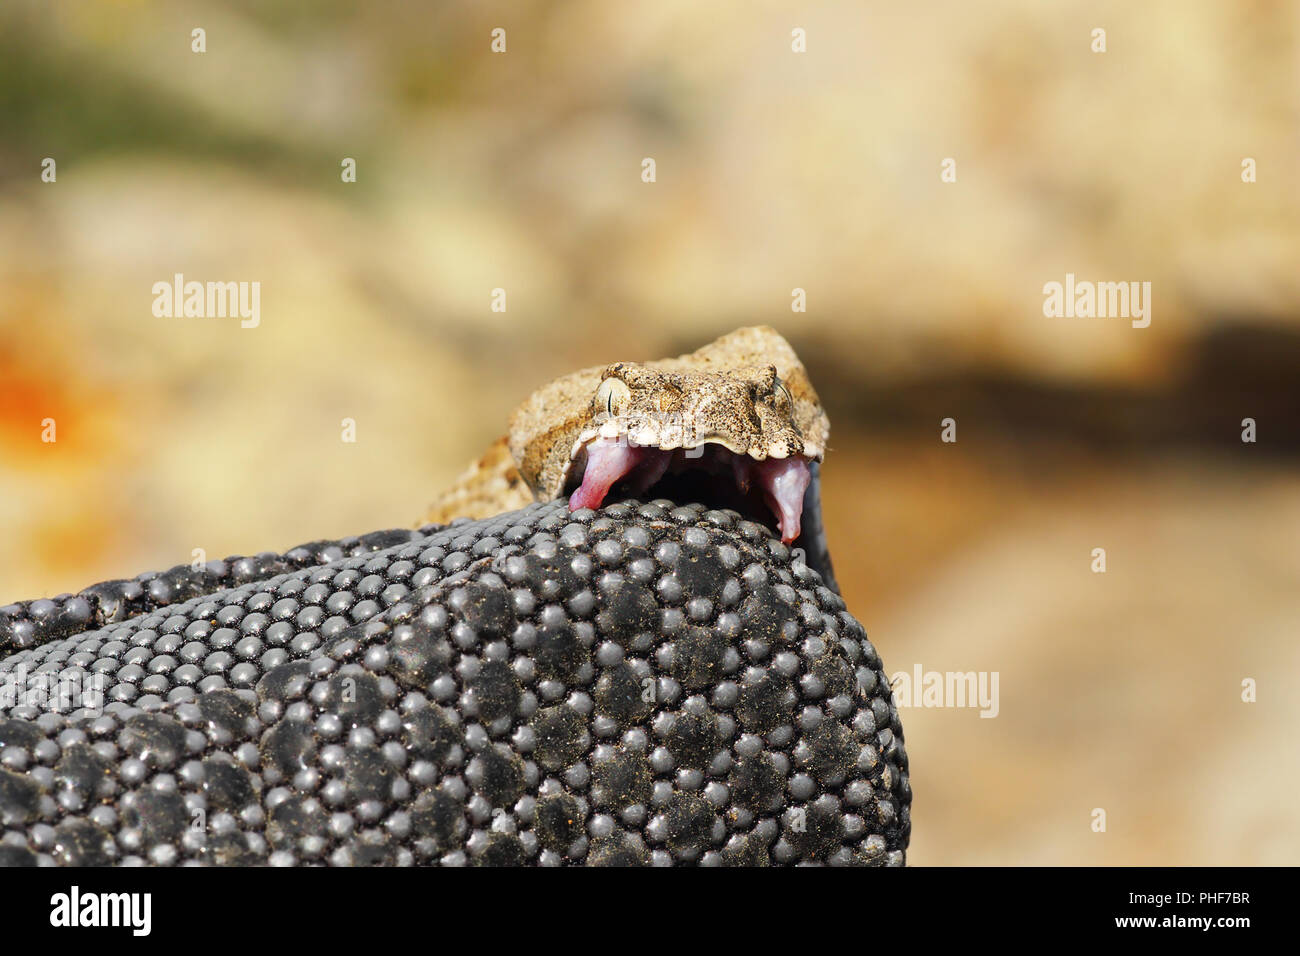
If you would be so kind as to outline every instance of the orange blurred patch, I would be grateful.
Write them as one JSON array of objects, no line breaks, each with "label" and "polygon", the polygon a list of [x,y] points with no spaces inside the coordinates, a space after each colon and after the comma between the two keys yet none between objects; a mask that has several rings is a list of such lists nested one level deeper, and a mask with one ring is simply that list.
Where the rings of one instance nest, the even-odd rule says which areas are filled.
[{"label": "orange blurred patch", "polygon": [[[99,432],[85,427],[89,420],[113,411],[111,397],[86,389],[67,370],[67,363],[47,359],[52,354],[58,355],[41,342],[25,342],[23,349],[0,340],[0,445],[4,450],[5,465],[12,467],[24,464],[32,466],[49,464],[51,445],[57,445],[61,453],[57,459],[62,465],[79,464],[97,453],[99,443],[91,437]],[[26,357],[32,354],[46,355],[41,368],[35,368]],[[43,440],[51,419],[54,430],[54,443]]]},{"label": "orange blurred patch", "polygon": [[57,380],[41,380],[23,366],[21,352],[0,341],[0,440],[20,453],[26,450],[33,454],[42,446],[41,435],[43,419],[54,419],[57,427],[72,420],[71,403],[66,393]]}]

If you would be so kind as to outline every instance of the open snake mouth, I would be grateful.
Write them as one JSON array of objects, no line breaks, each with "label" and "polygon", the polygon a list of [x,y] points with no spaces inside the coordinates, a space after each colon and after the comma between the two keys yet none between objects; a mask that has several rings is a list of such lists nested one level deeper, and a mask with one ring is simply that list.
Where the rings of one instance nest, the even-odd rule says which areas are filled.
[{"label": "open snake mouth", "polygon": [[696,501],[718,507],[727,507],[768,524],[768,517],[774,517],[783,542],[789,544],[799,537],[805,496],[811,478],[810,459],[800,455],[754,459],[748,455],[735,453],[720,443],[706,443],[690,449],[632,445],[626,438],[598,437],[577,448],[570,471],[570,485],[576,484],[569,501],[569,509],[599,508],[611,494],[640,497],[653,490],[663,496]]}]

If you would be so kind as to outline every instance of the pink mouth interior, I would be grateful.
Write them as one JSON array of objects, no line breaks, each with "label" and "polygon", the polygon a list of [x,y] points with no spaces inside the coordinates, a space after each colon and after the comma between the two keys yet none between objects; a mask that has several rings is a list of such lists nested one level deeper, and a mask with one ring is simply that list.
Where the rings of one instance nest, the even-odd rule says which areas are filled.
[{"label": "pink mouth interior", "polygon": [[804,496],[812,477],[806,459],[800,456],[757,461],[719,449],[710,455],[692,459],[685,456],[681,450],[667,451],[651,447],[634,447],[624,441],[601,438],[586,445],[586,465],[581,484],[569,498],[570,511],[582,508],[599,508],[613,487],[622,481],[633,495],[642,494],[662,478],[671,467],[675,471],[700,469],[731,478],[742,497],[755,485],[776,519],[783,543],[791,543],[800,535]]}]

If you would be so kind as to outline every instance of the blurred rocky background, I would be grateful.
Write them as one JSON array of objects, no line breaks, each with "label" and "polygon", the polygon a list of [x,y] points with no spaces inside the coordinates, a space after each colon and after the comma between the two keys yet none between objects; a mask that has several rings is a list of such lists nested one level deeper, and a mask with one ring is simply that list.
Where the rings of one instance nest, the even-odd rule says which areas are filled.
[{"label": "blurred rocky background", "polygon": [[[412,523],[435,492],[501,431],[508,412],[536,385],[581,365],[677,354],[741,324],[771,323],[804,355],[834,423],[825,477],[831,544],[846,597],[890,671],[998,672],[998,716],[952,707],[903,710],[915,794],[912,863],[1257,864],[1300,863],[1295,793],[1300,783],[1300,427],[1300,7],[1291,2],[826,3],[374,2],[4,1],[0,9],[0,604],[174,564]],[[1151,326],[1137,330],[1124,318],[1045,318],[1043,286],[1069,273],[1094,281],[1151,281]],[[261,323],[153,316],[153,285],[173,277],[261,283]],[[493,28],[506,29],[507,53],[490,52]],[[357,182],[340,181],[343,158],[356,159]],[[656,159],[657,182],[641,181],[642,158]],[[940,442],[941,419],[952,417],[958,441]],[[1245,417],[1257,420],[1258,442],[1240,440]],[[792,289],[806,289],[807,312],[791,311]],[[1106,548],[1107,573],[1093,573],[1093,548]],[[807,53],[791,52],[793,29],[806,30]],[[57,161],[57,181],[41,182],[43,158]],[[206,53],[191,52],[193,29],[206,30]],[[490,310],[495,288],[507,290],[507,311]],[[1257,183],[1242,182],[1244,159],[1256,160]],[[1241,701],[1245,679],[1257,682],[1258,702]]]}]

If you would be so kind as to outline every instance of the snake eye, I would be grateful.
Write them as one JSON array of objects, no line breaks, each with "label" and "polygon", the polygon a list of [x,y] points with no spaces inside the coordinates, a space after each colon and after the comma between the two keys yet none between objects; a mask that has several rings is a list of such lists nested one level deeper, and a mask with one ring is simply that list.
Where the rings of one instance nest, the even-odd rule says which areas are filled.
[{"label": "snake eye", "polygon": [[630,398],[630,389],[621,379],[611,376],[602,382],[596,394],[594,405],[598,413],[603,411],[605,415],[612,417],[618,414]]}]

